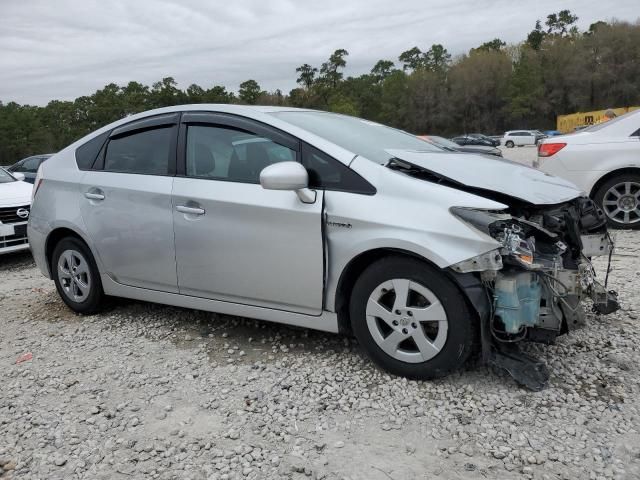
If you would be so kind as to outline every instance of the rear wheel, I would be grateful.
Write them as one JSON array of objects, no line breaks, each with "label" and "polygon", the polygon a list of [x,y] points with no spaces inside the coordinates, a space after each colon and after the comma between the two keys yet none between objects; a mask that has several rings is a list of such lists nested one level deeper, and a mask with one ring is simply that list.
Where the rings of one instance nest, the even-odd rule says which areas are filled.
[{"label": "rear wheel", "polygon": [[505,145],[508,148],[513,148],[514,146],[514,142],[510,140],[506,142]]},{"label": "rear wheel", "polygon": [[78,313],[89,314],[99,311],[103,303],[104,295],[98,269],[94,259],[89,249],[80,239],[68,237],[61,240],[54,249],[52,257],[52,271],[57,290],[63,301],[73,310]]},{"label": "rear wheel", "polygon": [[401,257],[388,257],[373,264],[365,270],[355,284],[351,297],[350,312],[353,331],[363,348],[376,364],[391,373],[413,379],[429,379],[441,377],[462,365],[470,355],[474,336],[473,317],[464,298],[453,283],[443,273],[427,264],[414,259]]},{"label": "rear wheel", "polygon": [[609,225],[617,228],[640,229],[640,174],[630,174],[618,175],[604,183],[596,192],[594,198],[597,204],[601,206],[607,217]]}]

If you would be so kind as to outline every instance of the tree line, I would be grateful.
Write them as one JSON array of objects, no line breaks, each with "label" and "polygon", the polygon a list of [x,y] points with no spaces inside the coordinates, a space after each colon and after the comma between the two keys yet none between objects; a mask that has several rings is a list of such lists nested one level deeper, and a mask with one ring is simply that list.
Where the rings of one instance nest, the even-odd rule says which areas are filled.
[{"label": "tree line", "polygon": [[401,53],[396,60],[381,59],[364,75],[344,77],[349,52],[339,48],[320,66],[305,64],[295,70],[298,86],[286,94],[278,90],[266,93],[254,78],[241,83],[237,93],[217,84],[207,88],[193,84],[182,91],[171,76],[149,86],[133,81],[124,86],[111,83],[89,96],[83,96],[71,101],[53,100],[43,107],[0,102],[0,164],[8,164],[30,154],[56,151],[97,128],[128,115],[154,108],[187,103],[224,103],[278,105],[312,108],[359,116],[419,134],[424,133],[447,135],[479,131],[493,134],[520,128],[553,129],[559,114],[640,104],[640,22],[598,21],[582,32],[575,26],[578,18],[566,9],[538,21],[522,42],[510,45],[498,38],[486,42],[454,58],[443,45],[435,44],[423,49],[416,46]]}]

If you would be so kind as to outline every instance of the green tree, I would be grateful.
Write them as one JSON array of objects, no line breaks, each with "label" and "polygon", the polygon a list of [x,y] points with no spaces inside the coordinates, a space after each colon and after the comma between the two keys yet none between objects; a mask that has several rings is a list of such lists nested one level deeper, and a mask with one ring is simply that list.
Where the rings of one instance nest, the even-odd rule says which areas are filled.
[{"label": "green tree", "polygon": [[299,74],[296,82],[306,89],[310,90],[314,83],[316,74],[318,71],[318,69],[306,63],[296,69],[296,72]]},{"label": "green tree", "polygon": [[447,70],[451,61],[451,56],[445,48],[440,44],[434,44],[424,55],[424,64],[426,68],[434,72],[442,73]]},{"label": "green tree", "polygon": [[380,82],[387,78],[394,70],[395,66],[394,62],[387,60],[379,60],[374,66],[371,70],[371,73],[374,77],[377,82]]},{"label": "green tree", "polygon": [[544,86],[541,62],[537,51],[526,46],[521,49],[520,55],[513,68],[513,72],[509,81],[507,114],[510,122],[522,128],[542,123],[546,104],[544,93]]},{"label": "green tree", "polygon": [[416,70],[420,68],[424,67],[424,56],[421,50],[416,46],[412,48],[401,53],[398,59],[403,65],[403,71],[412,70]]},{"label": "green tree", "polygon": [[327,62],[323,63],[320,69],[320,77],[322,82],[330,87],[335,89],[344,76],[341,70],[346,66],[346,62],[345,58],[349,55],[346,49],[339,49],[334,51]]},{"label": "green tree", "polygon": [[553,13],[547,16],[547,19],[545,23],[547,26],[547,33],[563,36],[570,32],[570,31],[578,20],[578,16],[574,15],[570,11],[565,9],[557,13]]},{"label": "green tree", "polygon": [[542,28],[540,20],[536,20],[535,28],[527,35],[526,44],[535,50],[539,50],[545,37],[545,33]]},{"label": "green tree", "polygon": [[255,105],[262,94],[263,93],[260,86],[256,80],[250,79],[240,84],[238,95],[241,101],[251,105]]},{"label": "green tree", "polygon": [[150,92],[150,105],[156,108],[181,104],[185,102],[187,97],[184,92],[177,88],[177,83],[173,77],[164,77],[161,81],[154,83]]},{"label": "green tree", "polygon": [[501,50],[506,46],[506,42],[505,42],[498,38],[483,43],[478,47],[471,51],[495,51],[497,52]]}]

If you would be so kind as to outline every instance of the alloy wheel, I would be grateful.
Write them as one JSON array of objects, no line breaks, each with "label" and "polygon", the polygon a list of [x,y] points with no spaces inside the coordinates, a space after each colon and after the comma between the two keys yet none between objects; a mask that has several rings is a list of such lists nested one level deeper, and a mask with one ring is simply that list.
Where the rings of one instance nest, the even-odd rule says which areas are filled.
[{"label": "alloy wheel", "polygon": [[614,222],[625,225],[631,225],[640,222],[640,183],[632,181],[624,181],[613,186],[606,191],[603,198],[603,209],[608,217]]},{"label": "alloy wheel", "polygon": [[366,319],[369,332],[378,346],[388,355],[397,360],[409,363],[426,362],[439,354],[447,339],[448,322],[446,313],[440,301],[432,291],[417,282],[406,279],[392,279],[381,284],[373,290],[368,300],[366,308]]},{"label": "alloy wheel", "polygon": [[80,303],[86,300],[91,291],[91,275],[88,263],[82,254],[78,251],[69,249],[62,252],[59,258],[57,270],[58,278],[63,291],[68,298],[75,302]]}]

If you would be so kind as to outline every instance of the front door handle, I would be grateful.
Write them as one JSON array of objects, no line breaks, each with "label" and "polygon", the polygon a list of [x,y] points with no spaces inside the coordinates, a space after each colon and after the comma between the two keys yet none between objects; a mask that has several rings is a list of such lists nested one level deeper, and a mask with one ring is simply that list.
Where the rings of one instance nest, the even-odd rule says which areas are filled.
[{"label": "front door handle", "polygon": [[93,200],[103,200],[105,199],[105,195],[100,193],[89,192],[85,192],[84,196],[88,199]]},{"label": "front door handle", "polygon": [[205,210],[201,208],[184,206],[178,205],[180,206],[176,206],[176,210],[179,212],[187,214],[196,215],[203,215],[205,214]]}]

